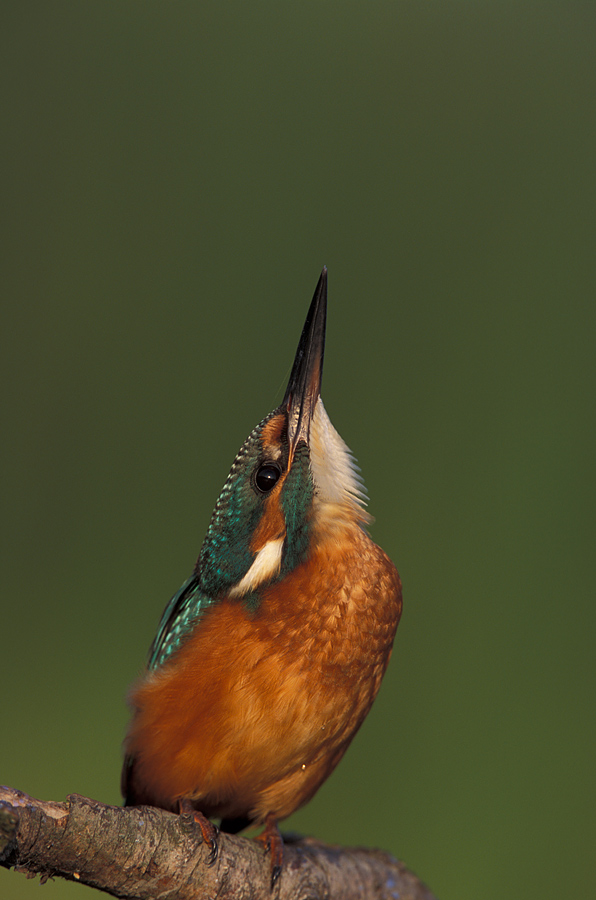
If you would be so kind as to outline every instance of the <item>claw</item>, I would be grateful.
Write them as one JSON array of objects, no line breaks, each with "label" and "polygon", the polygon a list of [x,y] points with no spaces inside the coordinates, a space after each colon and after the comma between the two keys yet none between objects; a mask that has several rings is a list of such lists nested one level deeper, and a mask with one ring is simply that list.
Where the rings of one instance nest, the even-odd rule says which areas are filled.
[{"label": "claw", "polygon": [[281,875],[282,867],[281,865],[272,865],[271,872],[271,881],[270,888],[272,892],[278,879]]},{"label": "claw", "polygon": [[266,818],[265,827],[264,831],[255,840],[263,844],[265,851],[270,854],[270,869],[271,875],[270,888],[271,892],[280,878],[283,866],[284,845],[282,836],[277,826],[276,818],[271,814],[268,814]]},{"label": "claw", "polygon": [[209,852],[206,862],[207,866],[211,866],[216,862],[218,855],[218,830],[216,826],[199,811],[194,808],[189,800],[185,798],[179,800],[179,814],[183,816],[189,816],[200,829],[203,842],[209,846]]}]

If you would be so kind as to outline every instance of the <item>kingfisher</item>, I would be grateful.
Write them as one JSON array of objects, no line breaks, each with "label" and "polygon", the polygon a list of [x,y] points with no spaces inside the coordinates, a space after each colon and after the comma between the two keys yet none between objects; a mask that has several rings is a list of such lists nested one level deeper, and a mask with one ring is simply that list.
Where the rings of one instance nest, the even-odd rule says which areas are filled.
[{"label": "kingfisher", "polygon": [[256,426],[238,452],[217,502],[194,571],[167,605],[149,652],[146,670],[131,692],[132,719],[125,741],[122,789],[126,805],[151,805],[193,817],[210,849],[210,863],[217,857],[218,828],[209,820],[220,820],[220,830],[234,834],[250,825],[265,826],[258,839],[270,855],[271,886],[279,876],[283,861],[283,842],[277,823],[308,802],[337,765],[372,706],[388,664],[402,607],[401,582],[394,564],[369,535],[365,488],[353,455],[331,423],[321,398],[327,299],[327,269],[323,268],[306,318],[283,401]]}]

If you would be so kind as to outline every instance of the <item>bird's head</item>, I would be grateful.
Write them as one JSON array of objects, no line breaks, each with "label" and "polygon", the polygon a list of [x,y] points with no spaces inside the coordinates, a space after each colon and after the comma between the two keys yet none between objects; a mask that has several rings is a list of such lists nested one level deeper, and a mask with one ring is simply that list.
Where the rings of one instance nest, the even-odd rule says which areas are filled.
[{"label": "bird's head", "polygon": [[306,558],[312,541],[319,539],[323,531],[328,535],[349,523],[364,523],[370,519],[364,508],[365,492],[352,454],[330,421],[320,398],[326,322],[327,272],[324,268],[318,283],[301,336],[285,396],[280,406],[272,412],[251,432],[238,453],[216,504],[196,568],[201,590],[207,595],[252,596],[257,589],[285,575]]}]

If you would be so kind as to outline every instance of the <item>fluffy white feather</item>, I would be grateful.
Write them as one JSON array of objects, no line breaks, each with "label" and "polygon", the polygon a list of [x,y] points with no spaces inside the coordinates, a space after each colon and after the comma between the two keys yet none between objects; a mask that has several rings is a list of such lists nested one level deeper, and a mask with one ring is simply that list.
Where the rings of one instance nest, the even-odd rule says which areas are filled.
[{"label": "fluffy white feather", "polygon": [[332,424],[320,398],[318,399],[310,428],[309,442],[311,471],[314,479],[317,498],[320,502],[347,506],[363,519],[369,518],[364,509],[366,502],[366,492],[354,456]]}]

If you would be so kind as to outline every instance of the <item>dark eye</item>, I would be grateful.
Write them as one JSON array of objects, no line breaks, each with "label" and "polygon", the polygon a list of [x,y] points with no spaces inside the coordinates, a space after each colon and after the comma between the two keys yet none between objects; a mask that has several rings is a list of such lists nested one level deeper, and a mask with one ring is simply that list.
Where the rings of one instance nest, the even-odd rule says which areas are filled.
[{"label": "dark eye", "polygon": [[257,470],[255,477],[255,483],[259,490],[265,493],[270,491],[276,484],[281,474],[280,469],[276,466],[269,463],[266,463]]}]

